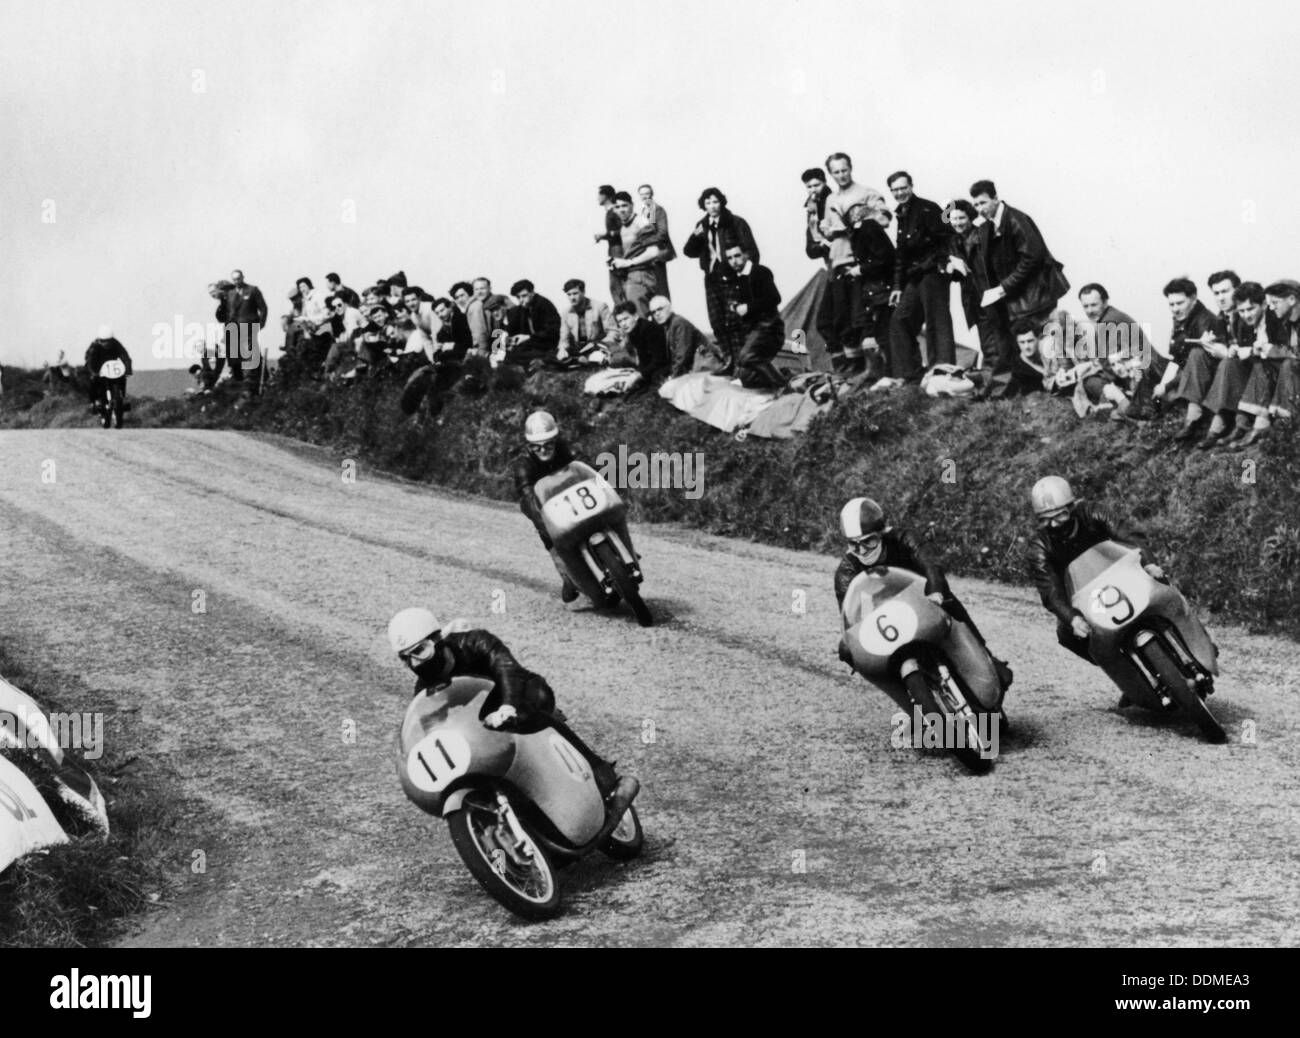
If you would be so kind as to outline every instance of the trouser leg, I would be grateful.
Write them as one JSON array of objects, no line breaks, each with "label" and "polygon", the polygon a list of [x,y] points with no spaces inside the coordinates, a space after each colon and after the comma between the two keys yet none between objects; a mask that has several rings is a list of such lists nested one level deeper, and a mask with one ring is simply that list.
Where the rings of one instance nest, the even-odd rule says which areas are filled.
[{"label": "trouser leg", "polygon": [[890,324],[890,346],[891,356],[890,365],[894,377],[907,381],[918,381],[922,375],[920,354],[916,336],[923,318],[919,286],[915,283],[910,283],[904,287]]},{"label": "trouser leg", "polygon": [[1074,634],[1071,624],[1058,620],[1057,629],[1057,639],[1059,644],[1090,664],[1095,664],[1088,651],[1088,638],[1079,638]]},{"label": "trouser leg", "polygon": [[955,364],[955,343],[949,299],[950,295],[950,283],[945,276],[934,272],[921,277],[918,288],[924,315],[929,356],[926,363],[931,367],[938,363]]}]

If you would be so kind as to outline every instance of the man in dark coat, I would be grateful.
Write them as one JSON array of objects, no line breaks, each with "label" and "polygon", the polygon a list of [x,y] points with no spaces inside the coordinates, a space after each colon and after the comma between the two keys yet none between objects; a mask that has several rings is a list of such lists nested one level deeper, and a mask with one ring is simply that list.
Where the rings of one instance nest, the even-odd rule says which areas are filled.
[{"label": "man in dark coat", "polygon": [[729,277],[735,287],[734,311],[742,322],[744,337],[736,364],[737,380],[743,388],[769,389],[783,387],[787,381],[771,362],[784,345],[784,326],[779,310],[781,298],[770,269],[753,261],[739,243],[732,241],[725,245],[724,255],[730,269]]},{"label": "man in dark coat", "polygon": [[255,396],[260,394],[265,369],[259,342],[260,332],[265,326],[268,314],[267,304],[259,288],[246,283],[242,270],[233,270],[231,276],[232,287],[226,298],[226,355],[234,381],[248,381],[248,392]]},{"label": "man in dark coat", "polygon": [[515,282],[510,292],[519,304],[508,311],[506,321],[509,348],[508,359],[513,363],[527,363],[534,360],[555,359],[560,337],[561,319],[558,310],[549,300],[537,293],[531,281],[525,279]]},{"label": "man in dark coat", "polygon": [[624,337],[625,348],[642,379],[634,386],[628,395],[637,395],[660,385],[669,375],[671,364],[664,330],[662,326],[640,316],[637,305],[629,299],[615,307],[615,319]]},{"label": "man in dark coat", "polygon": [[732,285],[724,255],[725,244],[729,239],[738,242],[755,263],[759,262],[759,250],[747,221],[728,210],[726,196],[717,187],[708,187],[701,194],[697,202],[705,215],[695,226],[683,247],[685,256],[697,259],[703,273],[707,312],[719,353],[725,358],[724,365],[715,373],[730,377],[744,338],[743,324],[735,313],[730,292]]},{"label": "man in dark coat", "polygon": [[985,395],[1000,397],[1012,395],[1023,385],[1032,385],[1036,379],[1016,370],[1017,347],[1009,331],[1012,320],[1025,319],[1042,328],[1069,287],[1062,265],[1053,257],[1035,223],[1026,213],[1008,206],[998,198],[993,181],[981,180],[971,186],[971,196],[976,209],[986,222],[981,226],[979,259],[984,279],[989,286],[984,298],[985,305],[993,309],[997,327],[996,358]]},{"label": "man in dark coat", "polygon": [[914,195],[911,175],[898,170],[886,182],[897,203],[897,240],[892,290],[888,302],[895,307],[890,329],[892,352],[893,376],[908,382],[919,382],[922,373],[916,334],[925,323],[930,364],[955,364],[955,345],[949,301],[949,281],[944,271],[948,253],[948,229],[942,220],[942,208],[932,201]]}]

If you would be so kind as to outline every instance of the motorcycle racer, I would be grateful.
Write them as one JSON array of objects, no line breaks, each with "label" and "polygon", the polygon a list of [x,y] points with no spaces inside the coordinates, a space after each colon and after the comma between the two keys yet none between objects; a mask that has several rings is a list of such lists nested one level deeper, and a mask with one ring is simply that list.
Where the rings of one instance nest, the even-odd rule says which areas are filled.
[{"label": "motorcycle racer", "polygon": [[554,692],[543,677],[524,668],[499,638],[484,629],[473,629],[463,620],[454,620],[443,626],[428,608],[410,607],[395,614],[388,625],[389,646],[417,677],[414,694],[418,696],[459,676],[478,676],[492,681],[495,686],[486,703],[483,723],[492,730],[508,727],[521,733],[551,727],[571,743],[591,764],[595,783],[612,810],[621,815],[641,788],[636,778],[618,776],[614,762],[605,761],[569,728],[562,712],[556,708]]},{"label": "motorcycle racer", "polygon": [[92,411],[98,410],[104,395],[104,384],[98,373],[103,364],[114,359],[122,361],[126,369],[125,374],[129,377],[132,373],[132,361],[124,346],[114,337],[111,325],[102,325],[98,330],[96,338],[87,349],[84,361],[90,385],[90,402]]},{"label": "motorcycle racer", "polygon": [[[858,574],[872,567],[902,568],[925,577],[925,594],[951,617],[967,625],[981,646],[988,652],[986,641],[964,606],[951,591],[944,570],[928,549],[921,545],[905,530],[888,526],[882,507],[869,497],[851,499],[842,509],[840,517],[841,530],[848,543],[848,550],[833,575],[837,600],[841,607],[849,585]],[[1004,691],[1012,685],[1013,673],[1008,664],[990,653],[990,657]],[[847,648],[841,643],[841,660],[846,658]]]}]

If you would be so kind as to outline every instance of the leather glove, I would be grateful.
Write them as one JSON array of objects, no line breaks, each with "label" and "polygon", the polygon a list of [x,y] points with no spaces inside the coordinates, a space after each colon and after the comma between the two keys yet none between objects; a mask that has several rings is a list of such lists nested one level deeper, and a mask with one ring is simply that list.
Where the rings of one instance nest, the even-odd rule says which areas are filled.
[{"label": "leather glove", "polygon": [[1149,564],[1144,567],[1145,571],[1155,579],[1160,580],[1164,578],[1165,574],[1162,568],[1156,564]]},{"label": "leather glove", "polygon": [[504,705],[487,716],[484,720],[484,724],[488,727],[494,729],[499,729],[504,725],[517,718],[517,710],[512,706],[508,705]]},{"label": "leather glove", "polygon": [[1071,628],[1076,637],[1083,639],[1090,637],[1091,629],[1086,619],[1077,613],[1071,619]]}]

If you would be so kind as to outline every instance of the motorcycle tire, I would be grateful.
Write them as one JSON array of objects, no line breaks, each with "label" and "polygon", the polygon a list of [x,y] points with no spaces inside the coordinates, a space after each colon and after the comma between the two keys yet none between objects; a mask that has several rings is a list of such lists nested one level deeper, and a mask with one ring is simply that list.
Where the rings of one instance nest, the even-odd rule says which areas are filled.
[{"label": "motorcycle tire", "polygon": [[631,608],[640,626],[645,627],[654,626],[654,616],[641,598],[637,584],[628,571],[616,547],[606,539],[595,547],[596,560],[611,576],[617,593]]},{"label": "motorcycle tire", "polygon": [[[533,850],[531,868],[525,871],[505,853],[494,836],[498,824],[495,808],[473,803],[473,793],[462,808],[448,816],[447,821],[453,844],[469,871],[488,894],[517,916],[529,920],[551,919],[559,912],[561,895],[557,872],[542,846],[528,833]],[[537,889],[525,888],[525,879],[535,878]],[[527,825],[519,820],[527,834]]]},{"label": "motorcycle tire", "polygon": [[1154,640],[1142,648],[1143,658],[1155,672],[1171,697],[1185,714],[1192,718],[1207,741],[1214,744],[1222,744],[1228,741],[1226,733],[1195,689],[1191,687],[1164,645]]},{"label": "motorcycle tire", "polygon": [[618,825],[600,845],[599,849],[607,856],[617,861],[630,861],[640,856],[644,846],[644,833],[635,806],[629,805]]},{"label": "motorcycle tire", "polygon": [[[124,392],[120,386],[114,386],[110,391],[110,405],[109,412],[106,412],[106,419],[111,417],[115,424],[116,428],[121,429],[123,425],[124,403]],[[105,427],[108,428],[107,421]]]},{"label": "motorcycle tire", "polygon": [[[904,683],[909,693],[922,709],[923,713],[937,714],[945,718],[952,716],[961,717],[948,707],[939,689],[931,686],[932,679],[919,669],[906,676]],[[982,755],[978,745],[971,745],[972,741],[980,739],[977,731],[971,731],[969,722],[959,721],[966,724],[967,732],[963,747],[949,747],[950,752],[973,774],[985,774],[992,768],[992,759]]]}]

